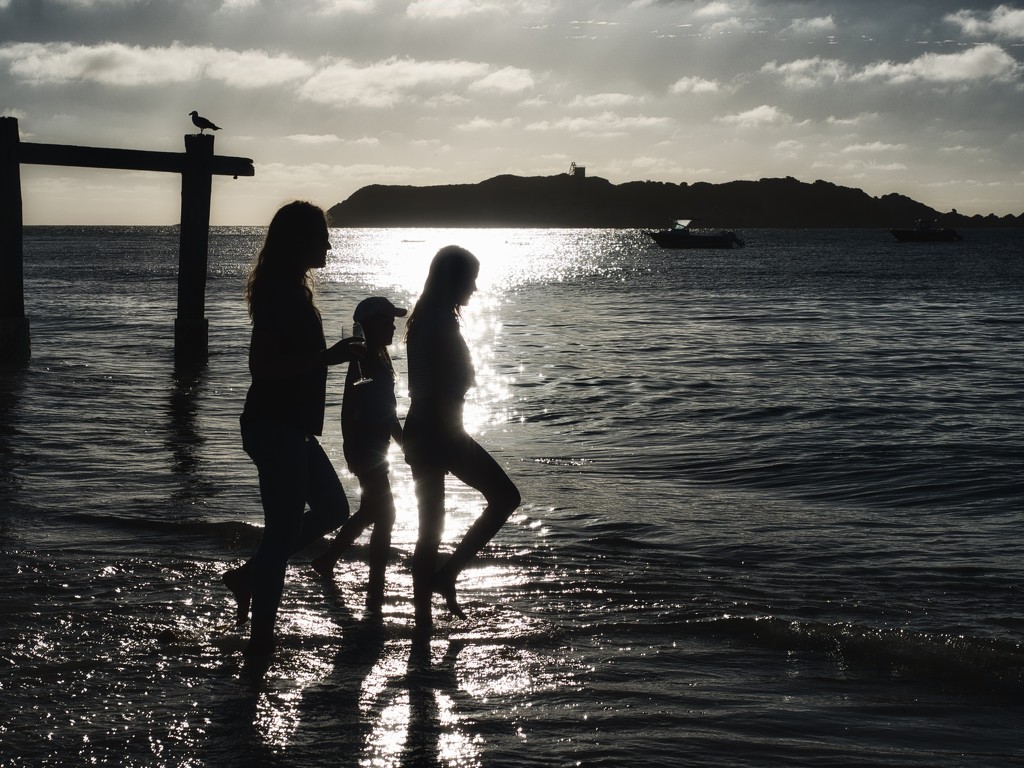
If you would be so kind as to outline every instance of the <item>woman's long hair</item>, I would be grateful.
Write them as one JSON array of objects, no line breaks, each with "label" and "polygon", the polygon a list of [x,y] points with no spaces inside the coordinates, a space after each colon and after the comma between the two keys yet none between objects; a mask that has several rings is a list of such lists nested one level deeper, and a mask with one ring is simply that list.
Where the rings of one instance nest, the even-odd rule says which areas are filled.
[{"label": "woman's long hair", "polygon": [[253,314],[253,308],[270,292],[291,284],[302,286],[309,302],[313,305],[313,285],[308,264],[303,262],[305,255],[320,237],[323,229],[326,225],[326,215],[321,207],[306,201],[294,201],[283,206],[276,212],[269,225],[264,242],[248,277],[245,289],[245,295],[250,319]]},{"label": "woman's long hair", "polygon": [[450,245],[442,248],[435,254],[429,268],[423,291],[416,303],[406,322],[406,339],[408,339],[416,326],[417,318],[429,311],[450,311],[455,317],[460,317],[462,307],[458,302],[460,295],[469,281],[475,280],[479,272],[479,260],[467,249],[454,245]]}]

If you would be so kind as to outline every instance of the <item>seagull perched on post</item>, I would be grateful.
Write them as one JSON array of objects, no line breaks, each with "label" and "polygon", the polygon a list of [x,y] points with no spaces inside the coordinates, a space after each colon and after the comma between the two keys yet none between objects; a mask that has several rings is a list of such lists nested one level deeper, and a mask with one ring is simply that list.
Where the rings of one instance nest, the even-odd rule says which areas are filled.
[{"label": "seagull perched on post", "polygon": [[200,129],[200,133],[203,133],[207,128],[215,131],[220,129],[219,127],[209,120],[199,115],[197,111],[194,110],[190,113],[193,124]]}]

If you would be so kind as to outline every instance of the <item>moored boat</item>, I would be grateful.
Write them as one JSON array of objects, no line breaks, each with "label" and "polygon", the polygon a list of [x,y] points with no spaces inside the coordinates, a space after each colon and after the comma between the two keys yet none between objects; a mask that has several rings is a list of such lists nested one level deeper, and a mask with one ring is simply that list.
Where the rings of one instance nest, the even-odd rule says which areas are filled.
[{"label": "moored boat", "polygon": [[962,240],[962,236],[954,229],[942,227],[935,227],[933,221],[919,220],[913,229],[902,229],[894,228],[889,231],[900,242],[953,242]]},{"label": "moored boat", "polygon": [[690,229],[690,219],[678,219],[672,228],[655,232],[649,230],[648,235],[660,246],[664,248],[686,249],[693,248],[711,248],[726,249],[744,246],[744,242],[732,231],[723,231],[716,233],[694,232]]}]

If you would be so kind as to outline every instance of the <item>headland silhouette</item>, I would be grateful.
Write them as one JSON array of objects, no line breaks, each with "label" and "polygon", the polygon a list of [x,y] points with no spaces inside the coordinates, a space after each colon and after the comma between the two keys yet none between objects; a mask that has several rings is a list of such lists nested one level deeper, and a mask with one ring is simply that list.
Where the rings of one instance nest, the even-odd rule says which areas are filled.
[{"label": "headland silhouette", "polygon": [[819,180],[809,184],[791,177],[729,182],[720,184],[641,181],[613,184],[605,179],[578,173],[538,177],[500,175],[475,184],[426,186],[368,185],[327,211],[333,227],[455,227],[662,228],[677,218],[693,218],[695,226],[714,228],[885,228],[905,226],[919,220],[933,220],[950,227],[1024,227],[1024,216],[966,216],[953,211],[943,213],[899,193],[873,197],[861,190]]}]

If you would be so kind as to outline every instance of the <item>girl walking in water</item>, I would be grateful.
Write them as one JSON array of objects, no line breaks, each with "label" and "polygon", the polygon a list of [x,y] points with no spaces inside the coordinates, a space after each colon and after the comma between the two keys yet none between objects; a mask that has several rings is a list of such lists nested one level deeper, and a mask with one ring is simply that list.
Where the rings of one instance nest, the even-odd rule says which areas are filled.
[{"label": "girl walking in water", "polygon": [[[429,639],[432,629],[431,598],[433,591],[443,595],[451,613],[464,617],[457,598],[456,579],[470,561],[491,539],[521,502],[520,492],[500,466],[463,428],[463,409],[466,393],[474,384],[474,371],[469,350],[460,330],[461,310],[476,290],[479,262],[471,252],[458,246],[448,246],[438,251],[431,263],[422,293],[408,319],[406,331],[410,404],[403,436],[403,447],[415,484],[419,518],[419,529],[412,565],[416,634],[419,640]],[[437,569],[437,555],[445,520],[445,477],[448,473],[482,493],[487,505],[443,566]]]}]

